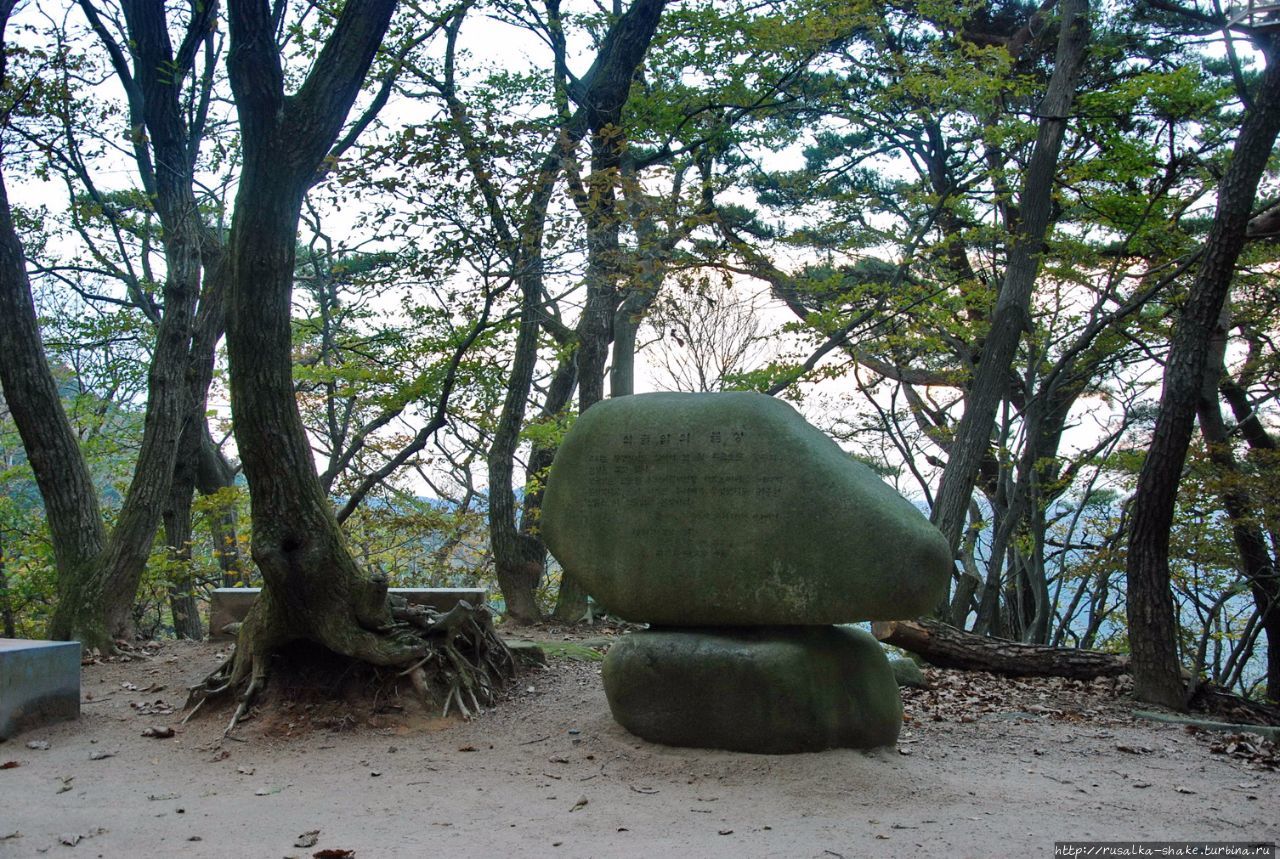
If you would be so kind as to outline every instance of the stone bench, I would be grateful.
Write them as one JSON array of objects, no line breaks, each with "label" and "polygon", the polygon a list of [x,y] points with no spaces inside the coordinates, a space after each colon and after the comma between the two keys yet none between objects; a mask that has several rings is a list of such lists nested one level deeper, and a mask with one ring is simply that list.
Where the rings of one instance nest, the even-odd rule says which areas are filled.
[{"label": "stone bench", "polygon": [[0,638],[0,740],[4,740],[22,731],[57,721],[78,718],[80,709],[81,646],[79,642],[62,642]]},{"label": "stone bench", "polygon": [[[228,624],[242,622],[259,594],[261,588],[219,588],[212,591],[210,599],[210,614],[209,627],[211,639],[229,639],[235,637],[222,631]],[[460,601],[464,600],[473,605],[484,603],[487,596],[487,590],[480,588],[393,588],[388,589],[390,593],[404,597],[411,604],[422,605],[440,612],[449,610]]]}]

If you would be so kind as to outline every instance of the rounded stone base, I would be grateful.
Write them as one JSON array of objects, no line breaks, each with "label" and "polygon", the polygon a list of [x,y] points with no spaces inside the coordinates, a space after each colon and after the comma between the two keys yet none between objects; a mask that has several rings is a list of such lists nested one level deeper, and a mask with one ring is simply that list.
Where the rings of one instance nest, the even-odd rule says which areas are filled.
[{"label": "rounded stone base", "polygon": [[723,749],[759,753],[797,753],[841,747],[866,748],[895,744],[902,722],[902,705],[894,675],[878,642],[869,634],[857,628],[819,626],[813,627],[704,628],[652,629],[625,636],[610,649],[603,666],[604,687],[614,719],[630,732],[647,740],[667,745]]}]

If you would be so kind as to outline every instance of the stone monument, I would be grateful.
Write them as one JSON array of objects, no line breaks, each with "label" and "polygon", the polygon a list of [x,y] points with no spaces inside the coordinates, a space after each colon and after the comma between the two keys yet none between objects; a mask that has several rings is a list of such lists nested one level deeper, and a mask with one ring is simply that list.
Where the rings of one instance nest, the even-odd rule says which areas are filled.
[{"label": "stone monument", "polygon": [[659,743],[770,753],[887,745],[896,741],[902,714],[897,682],[879,644],[866,632],[833,624],[915,617],[934,608],[953,567],[945,539],[918,510],[781,400],[753,393],[678,394],[658,392],[599,402],[578,418],[557,454],[548,481],[542,516],[543,537],[554,556],[604,607],[623,618],[652,625],[649,630],[626,636],[611,649],[603,668],[605,690],[615,719],[636,735]]}]

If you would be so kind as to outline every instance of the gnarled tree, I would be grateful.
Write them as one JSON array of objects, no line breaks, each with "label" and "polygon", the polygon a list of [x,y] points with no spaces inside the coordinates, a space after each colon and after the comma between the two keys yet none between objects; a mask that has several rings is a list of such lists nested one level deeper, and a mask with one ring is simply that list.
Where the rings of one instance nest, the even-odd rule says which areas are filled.
[{"label": "gnarled tree", "polygon": [[[244,712],[265,679],[270,655],[293,642],[309,642],[335,654],[378,666],[404,667],[424,695],[429,678],[424,670],[434,657],[461,709],[489,697],[512,667],[511,658],[493,634],[486,615],[462,610],[440,619],[417,616],[401,607],[394,618],[385,579],[364,574],[352,558],[318,476],[294,395],[290,328],[297,231],[303,199],[323,170],[390,23],[396,0],[354,0],[344,5],[305,79],[294,93],[286,96],[283,63],[275,38],[286,3],[272,7],[264,0],[233,0],[229,4],[231,44],[229,68],[243,139],[243,167],[232,226],[227,340],[235,434],[250,492],[253,531],[252,554],[264,578],[263,593],[240,630],[236,655],[196,691],[214,694],[236,689],[248,679],[237,718]],[[458,634],[465,636],[469,656],[454,646]]]}]

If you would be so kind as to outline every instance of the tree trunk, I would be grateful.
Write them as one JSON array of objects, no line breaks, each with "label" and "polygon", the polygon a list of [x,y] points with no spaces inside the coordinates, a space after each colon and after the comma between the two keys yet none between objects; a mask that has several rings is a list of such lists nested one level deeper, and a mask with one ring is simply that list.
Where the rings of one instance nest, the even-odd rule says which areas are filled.
[{"label": "tree trunk", "polygon": [[1006,394],[1010,369],[1023,332],[1030,329],[1030,305],[1051,213],[1053,186],[1059,154],[1090,30],[1088,0],[1063,0],[1061,30],[1053,73],[1040,109],[1039,133],[1025,175],[1019,202],[1021,220],[1012,239],[1004,280],[993,313],[991,324],[939,486],[932,518],[955,551],[960,543],[966,513],[982,459],[987,455],[997,409]]},{"label": "tree trunk", "polygon": [[1231,526],[1243,574],[1254,598],[1259,621],[1267,638],[1266,667],[1266,698],[1280,702],[1280,576],[1256,516],[1257,506],[1247,487],[1231,446],[1231,438],[1221,411],[1218,395],[1219,382],[1226,374],[1225,357],[1229,311],[1224,307],[1220,324],[1214,333],[1197,411],[1201,431],[1212,463],[1221,471],[1219,495]]},{"label": "tree trunk", "polygon": [[656,295],[656,291],[649,296],[639,293],[632,293],[623,301],[615,313],[612,326],[613,334],[613,346],[609,389],[610,397],[628,396],[634,394],[635,378],[635,357],[638,331],[642,319],[643,309],[635,309],[642,303],[642,299],[649,297],[649,302],[643,302],[645,308]]},{"label": "tree trunk", "polygon": [[[234,475],[218,466],[224,464],[209,435],[206,416],[208,390],[212,380],[216,361],[216,347],[225,330],[226,300],[229,278],[224,248],[210,229],[202,233],[201,263],[206,273],[199,311],[193,329],[186,376],[188,411],[182,427],[168,504],[162,517],[174,572],[170,598],[176,636],[196,640],[204,638],[198,607],[195,578],[191,566],[192,522],[191,514],[193,494],[197,489],[204,495],[212,494],[231,484]],[[227,561],[238,561],[238,549],[235,545],[234,514],[232,510],[230,543],[232,555]],[[215,552],[219,540],[226,540],[221,534],[215,537]],[[223,522],[213,530],[223,531],[227,524]]]},{"label": "tree trunk", "polygon": [[976,502],[971,501],[969,511],[969,526],[966,531],[959,555],[963,571],[951,602],[950,613],[950,623],[960,629],[965,629],[969,613],[974,607],[974,598],[982,584],[982,578],[978,571],[976,559],[977,542],[984,524],[981,511]]},{"label": "tree trunk", "polygon": [[295,95],[286,100],[271,14],[265,3],[241,0],[229,4],[232,44],[228,67],[241,123],[244,161],[232,224],[227,334],[231,402],[237,442],[250,492],[253,532],[252,553],[265,581],[256,616],[242,628],[242,646],[232,678],[238,681],[247,671],[264,672],[266,653],[296,639],[311,640],[334,652],[377,665],[400,665],[422,656],[427,648],[382,632],[391,626],[384,579],[364,577],[347,549],[331,506],[316,475],[312,453],[296,403],[292,378],[291,301],[296,235],[302,201],[349,111],[390,20],[396,0],[355,0],[345,5],[311,72]]},{"label": "tree trunk", "polygon": [[0,527],[0,633],[6,638],[16,638],[15,614],[13,609],[12,596],[9,589],[6,567],[6,560],[4,536],[4,530]]},{"label": "tree trunk", "polygon": [[396,0],[351,0],[343,6],[305,81],[287,99],[271,10],[260,0],[231,0],[229,73],[241,123],[244,160],[232,226],[227,333],[231,399],[238,445],[250,493],[253,530],[252,552],[265,581],[261,595],[241,628],[234,657],[192,693],[197,700],[239,689],[247,682],[232,725],[245,713],[265,678],[269,656],[287,644],[303,640],[360,663],[403,668],[421,697],[430,695],[429,683],[446,686],[445,705],[455,701],[465,715],[471,706],[489,705],[514,671],[514,663],[482,612],[461,603],[441,618],[390,604],[385,577],[363,575],[349,551],[316,471],[310,445],[298,411],[292,379],[291,297],[297,229],[302,201],[335,142],[389,24]]},{"label": "tree trunk", "polygon": [[1165,372],[1159,414],[1137,486],[1129,536],[1127,567],[1127,610],[1136,696],[1145,701],[1185,710],[1187,693],[1180,672],[1168,560],[1169,538],[1177,492],[1206,368],[1210,339],[1229,290],[1259,182],[1280,128],[1280,63],[1275,62],[1275,43],[1269,45],[1268,64],[1244,118],[1229,166],[1217,190],[1217,210],[1205,245],[1200,267],[1175,326]]},{"label": "tree trunk", "polygon": [[[556,446],[534,443],[530,451],[526,469],[527,478],[520,513],[519,536],[527,554],[523,575],[513,577],[508,574],[502,588],[510,616],[519,623],[530,623],[541,620],[541,611],[534,594],[545,576],[547,552],[540,536],[540,516],[546,476],[556,454]],[[576,363],[573,355],[564,358],[553,374],[541,412],[542,419],[550,419],[560,415],[570,403],[576,383]]]},{"label": "tree trunk", "polygon": [[1022,637],[1023,643],[1036,644],[1048,644],[1052,614],[1052,604],[1048,581],[1044,565],[1044,534],[1047,526],[1042,503],[1037,486],[1039,473],[1033,469],[1029,477],[1033,484],[1029,501],[1028,524],[1033,543],[1031,552],[1024,560],[1028,578],[1032,608],[1031,617]]},{"label": "tree trunk", "polygon": [[[585,197],[578,204],[586,224],[587,242],[587,263],[585,275],[586,301],[575,333],[579,415],[604,398],[606,366],[613,336],[613,323],[618,303],[617,283],[620,258],[620,226],[617,209],[616,183],[619,169],[621,140],[614,126],[620,119],[625,92],[616,104],[595,104],[600,113],[591,124],[592,170],[586,181]],[[562,570],[561,581],[552,618],[558,622],[572,624],[579,622],[587,613],[588,593],[568,570]]]},{"label": "tree trunk", "polygon": [[202,640],[203,632],[196,591],[197,585],[192,565],[192,502],[197,464],[193,461],[198,452],[199,439],[193,440],[188,437],[199,432],[189,419],[182,432],[179,455],[175,463],[169,502],[162,516],[166,543],[169,557],[169,598],[175,636],[181,639]]},{"label": "tree trunk", "polygon": [[536,623],[543,617],[533,594],[545,569],[546,550],[540,538],[521,531],[517,524],[515,499],[512,490],[516,453],[536,367],[542,308],[543,263],[541,246],[546,214],[563,154],[557,149],[545,157],[528,209],[529,213],[521,226],[520,245],[514,261],[521,290],[521,303],[519,325],[506,393],[487,461],[490,490],[488,516],[496,579],[505,598],[507,616],[518,623]]},{"label": "tree trunk", "polygon": [[544,159],[521,225],[518,250],[513,261],[521,287],[520,327],[506,396],[489,457],[490,498],[489,519],[496,574],[505,596],[509,584],[518,591],[526,581],[541,575],[546,550],[541,541],[517,530],[514,500],[510,493],[514,472],[514,460],[537,359],[537,339],[542,313],[542,240],[546,211],[567,150],[581,141],[588,132],[608,124],[611,106],[624,104],[634,75],[651,41],[666,0],[635,0],[627,12],[613,23],[590,70],[574,84],[574,97],[580,106],[562,129],[561,141]]},{"label": "tree trunk", "polygon": [[[94,490],[64,414],[50,406],[49,396],[57,397],[57,387],[42,357],[35,361],[28,351],[40,346],[29,295],[18,244],[10,222],[4,226],[6,254],[15,254],[4,277],[13,306],[15,348],[27,351],[15,369],[15,391],[8,397],[16,414],[43,421],[23,432],[24,442],[36,433],[52,440],[30,439],[40,455],[30,458],[45,499],[57,556],[76,560],[59,564],[59,601],[49,624],[50,637],[80,639],[86,646],[106,648],[114,637],[128,637],[132,627],[132,604],[170,487],[186,398],[183,385],[201,269],[199,214],[191,188],[192,166],[179,98],[191,58],[172,52],[162,3],[136,2],[123,5],[136,64],[132,74],[121,51],[111,58],[129,94],[131,111],[144,124],[153,154],[145,159],[156,167],[153,175],[144,170],[143,181],[152,197],[163,228],[166,265],[163,317],[159,320],[148,380],[148,395],[142,442],[132,479],[111,535],[107,538],[97,516]],[[189,24],[189,32],[201,35],[212,9],[198,10]],[[1,10],[5,23],[12,6],[7,3]],[[70,490],[78,496],[75,500],[58,498]],[[14,400],[26,398],[31,402],[18,408]],[[92,22],[97,22],[93,9],[86,8]],[[39,470],[59,472],[39,477]]]},{"label": "tree trunk", "polygon": [[935,666],[965,670],[977,670],[1013,676],[1053,676],[1084,679],[1128,673],[1128,666],[1126,658],[1099,652],[1013,642],[965,632],[929,617],[910,621],[873,622],[872,631],[877,639],[917,654]]},{"label": "tree trunk", "polygon": [[[48,630],[52,638],[76,638],[89,647],[108,648],[111,640],[101,608],[101,580],[96,574],[96,564],[107,538],[98,506],[97,492],[60,399],[57,383],[47,363],[20,242],[13,224],[4,179],[0,172],[0,317],[5,321],[0,326],[0,383],[43,499],[57,568],[58,594],[58,622]],[[10,9],[3,9],[4,17],[0,18],[0,34]]]}]

